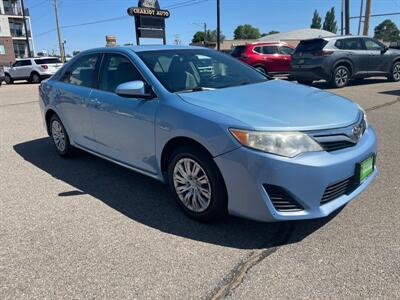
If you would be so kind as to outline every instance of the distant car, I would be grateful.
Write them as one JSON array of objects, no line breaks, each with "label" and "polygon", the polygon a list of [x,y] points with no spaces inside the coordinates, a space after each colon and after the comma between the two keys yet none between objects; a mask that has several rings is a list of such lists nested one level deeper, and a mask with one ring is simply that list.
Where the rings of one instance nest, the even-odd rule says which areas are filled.
[{"label": "distant car", "polygon": [[8,84],[12,84],[16,80],[26,80],[33,83],[40,83],[44,79],[48,78],[55,74],[63,65],[60,59],[52,57],[42,57],[38,58],[34,58],[18,59],[11,67],[5,68],[5,82]]},{"label": "distant car", "polygon": [[3,82],[5,78],[4,78],[5,76],[4,69],[1,65],[0,67],[0,86],[2,85],[2,81]]},{"label": "distant car", "polygon": [[[199,47],[148,46],[102,48],[82,52],[56,74],[39,86],[40,104],[44,123],[58,153],[63,157],[71,155],[75,147],[169,184],[179,206],[191,217],[203,221],[216,220],[228,213],[261,221],[284,221],[325,217],[352,200],[370,184],[378,173],[375,164],[377,140],[373,127],[368,125],[366,114],[357,104],[339,96],[282,80],[272,80],[249,66],[223,53]],[[57,169],[63,167],[55,160],[51,160]],[[128,192],[135,193],[133,186]]]},{"label": "distant car", "polygon": [[383,76],[394,82],[400,81],[400,50],[391,49],[374,39],[368,37],[348,36],[340,36],[335,37],[321,38],[301,41],[293,54],[291,76],[304,84],[310,84],[315,80],[323,79],[328,81],[333,87],[340,88],[348,84],[350,79],[359,79],[368,77]]},{"label": "distant car", "polygon": [[252,43],[254,44],[249,44],[235,47],[232,52],[231,55],[252,66],[262,73],[267,74],[272,76],[275,75],[286,74],[289,72],[291,60],[291,55],[295,48],[285,43]]}]

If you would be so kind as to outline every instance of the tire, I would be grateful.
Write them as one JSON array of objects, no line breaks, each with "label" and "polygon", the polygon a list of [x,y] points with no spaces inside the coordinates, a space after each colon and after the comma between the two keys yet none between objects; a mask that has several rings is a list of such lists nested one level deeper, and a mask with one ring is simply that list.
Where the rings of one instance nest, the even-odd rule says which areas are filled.
[{"label": "tire", "polygon": [[5,74],[5,78],[4,81],[8,84],[12,84],[13,82],[13,80],[9,74]]},{"label": "tire", "polygon": [[393,82],[399,82],[400,80],[400,61],[398,61],[394,63],[392,67],[391,72],[389,76],[389,80]]},{"label": "tire", "polygon": [[61,121],[57,115],[53,114],[53,115],[50,120],[49,127],[50,136],[51,136],[54,145],[59,155],[63,157],[70,157],[73,153],[73,147],[71,146],[69,138],[64,126]]},{"label": "tire", "polygon": [[351,75],[350,71],[347,67],[343,65],[339,65],[334,69],[330,82],[331,86],[335,88],[342,88],[348,85]]},{"label": "tire", "polygon": [[34,72],[34,73],[31,74],[29,81],[31,83],[37,84],[41,82],[41,78],[39,74]]},{"label": "tire", "polygon": [[268,73],[266,69],[264,68],[266,67],[260,66],[255,66],[254,68],[261,73],[265,75],[268,75]]},{"label": "tire", "polygon": [[304,85],[312,85],[313,81],[314,80],[306,80],[298,79],[297,82]]},{"label": "tire", "polygon": [[[177,149],[171,156],[168,166],[168,182],[178,204],[188,217],[201,222],[209,222],[223,219],[227,214],[227,193],[223,179],[218,168],[208,153],[197,148],[193,147],[183,147]],[[196,175],[192,174],[196,171]]]}]

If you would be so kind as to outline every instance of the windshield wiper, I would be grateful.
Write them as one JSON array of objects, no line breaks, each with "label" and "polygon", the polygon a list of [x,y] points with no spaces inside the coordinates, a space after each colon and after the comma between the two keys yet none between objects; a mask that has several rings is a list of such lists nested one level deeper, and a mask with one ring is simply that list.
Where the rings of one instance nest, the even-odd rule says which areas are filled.
[{"label": "windshield wiper", "polygon": [[179,91],[176,93],[188,93],[192,92],[207,91],[215,90],[215,88],[201,87],[195,87],[195,88]]}]

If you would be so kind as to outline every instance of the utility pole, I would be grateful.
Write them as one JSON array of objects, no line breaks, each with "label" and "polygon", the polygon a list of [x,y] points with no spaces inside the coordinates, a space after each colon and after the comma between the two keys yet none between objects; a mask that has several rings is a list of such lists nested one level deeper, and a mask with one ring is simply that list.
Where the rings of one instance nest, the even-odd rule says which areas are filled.
[{"label": "utility pole", "polygon": [[54,0],[55,15],[56,19],[56,23],[58,39],[60,55],[62,63],[66,62],[65,61],[65,56],[63,44],[61,37],[60,27],[59,23],[58,8],[58,0]]},{"label": "utility pole", "polygon": [[350,34],[350,0],[345,0],[345,34],[348,35]]},{"label": "utility pole", "polygon": [[363,12],[363,8],[364,0],[361,0],[360,9],[360,15],[358,29],[358,35],[360,35],[361,30],[362,16]]},{"label": "utility pole", "polygon": [[366,0],[366,7],[365,14],[364,29],[363,34],[364,36],[368,36],[369,30],[370,21],[371,13],[371,4],[372,0]]},{"label": "utility pole", "polygon": [[204,45],[206,48],[207,44],[207,25],[204,21]]},{"label": "utility pole", "polygon": [[21,4],[23,20],[24,23],[25,35],[27,45],[28,55],[30,57],[32,57],[32,54],[30,45],[29,36],[29,32],[27,27],[25,11],[24,2],[24,0],[21,0]]},{"label": "utility pole", "polygon": [[344,35],[344,0],[341,0],[341,35]]},{"label": "utility pole", "polygon": [[220,0],[217,0],[217,50],[220,51]]}]

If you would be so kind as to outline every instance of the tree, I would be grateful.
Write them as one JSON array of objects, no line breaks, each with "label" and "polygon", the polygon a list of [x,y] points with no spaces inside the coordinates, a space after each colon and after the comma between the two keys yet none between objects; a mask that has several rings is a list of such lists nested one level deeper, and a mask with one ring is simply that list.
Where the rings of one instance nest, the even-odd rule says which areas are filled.
[{"label": "tree", "polygon": [[333,33],[337,33],[338,28],[337,27],[337,23],[335,17],[335,9],[333,6],[326,14],[325,19],[323,25],[323,29],[325,30]]},{"label": "tree", "polygon": [[80,53],[80,51],[78,50],[74,50],[72,54],[74,56],[81,54]]},{"label": "tree", "polygon": [[322,23],[321,25],[322,20],[317,10],[315,10],[313,16],[312,20],[312,24],[311,24],[310,28],[319,29],[321,29],[322,25]]},{"label": "tree", "polygon": [[[204,41],[205,34],[204,31],[199,31],[195,33],[192,39],[192,43],[203,43]],[[217,31],[215,30],[209,31],[211,30],[207,30],[207,39],[206,37],[207,42],[214,42],[214,44],[217,40]],[[220,42],[222,42],[225,40],[225,36],[224,36],[221,31],[220,38]]]},{"label": "tree", "polygon": [[399,29],[394,22],[388,19],[386,19],[381,23],[377,26],[375,27],[374,32],[374,37],[385,42],[392,42],[399,41],[400,39],[400,31]]},{"label": "tree", "polygon": [[267,33],[262,33],[261,36],[262,37],[269,35],[280,33],[279,31],[271,30]]},{"label": "tree", "polygon": [[242,39],[257,39],[261,37],[261,34],[259,29],[252,26],[253,25],[247,24],[243,24],[245,25],[240,25],[235,29],[234,34],[234,38],[235,40]]}]

